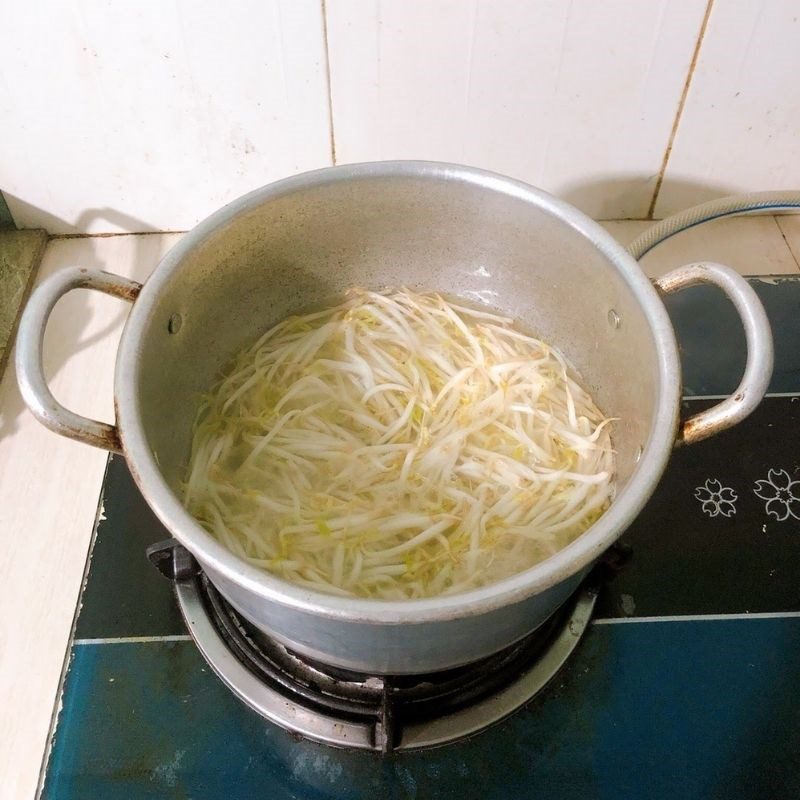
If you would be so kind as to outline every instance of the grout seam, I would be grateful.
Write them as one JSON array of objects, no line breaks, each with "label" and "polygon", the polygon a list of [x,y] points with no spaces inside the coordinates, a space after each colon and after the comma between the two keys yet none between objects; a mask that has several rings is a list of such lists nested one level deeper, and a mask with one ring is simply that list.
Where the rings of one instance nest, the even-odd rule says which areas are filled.
[{"label": "grout seam", "polygon": [[334,167],[337,163],[334,124],[332,89],[329,43],[327,12],[326,0],[321,0],[321,8],[323,31],[323,43],[327,89],[328,107],[328,114],[330,137],[330,152],[331,162]]},{"label": "grout seam", "polygon": [[777,216],[771,217],[774,221],[790,255],[797,268],[798,272],[800,272],[800,262],[795,254],[793,249],[783,229]]},{"label": "grout seam", "polygon": [[700,28],[680,99],[658,175],[652,198],[647,214],[648,219],[652,220],[673,147],[697,64],[713,6],[714,0],[708,0],[704,16]]}]

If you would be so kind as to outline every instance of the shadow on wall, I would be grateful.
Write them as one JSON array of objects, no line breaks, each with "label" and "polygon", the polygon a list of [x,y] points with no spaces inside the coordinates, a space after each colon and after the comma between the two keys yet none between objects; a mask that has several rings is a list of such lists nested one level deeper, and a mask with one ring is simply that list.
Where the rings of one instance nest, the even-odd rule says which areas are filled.
[{"label": "shadow on wall", "polygon": [[[626,218],[635,219],[647,219],[648,208],[643,208],[641,201],[642,184],[648,184],[650,198],[656,187],[656,176],[609,176],[606,178],[575,182],[558,192],[558,196],[582,210],[590,208],[595,212],[593,216],[600,220],[619,219],[619,208],[628,209]],[[696,181],[667,179],[661,185],[658,193],[668,193],[670,197],[686,198],[686,205],[674,210],[677,212],[709,200],[739,193],[733,187],[717,184],[713,185]]]},{"label": "shadow on wall", "polygon": [[148,233],[157,232],[156,228],[149,223],[118,210],[109,208],[92,208],[84,210],[75,220],[69,221],[55,215],[44,209],[35,206],[4,190],[4,195],[15,216],[19,219],[29,219],[36,220],[36,227],[43,228],[49,232],[56,230],[72,229],[75,235],[79,235],[85,232],[90,224],[97,220],[102,220],[110,223],[120,229],[119,233]]},{"label": "shadow on wall", "polygon": [[[51,382],[72,356],[99,341],[122,323],[129,313],[129,304],[121,300],[114,300],[120,309],[101,329],[87,335],[87,330],[94,313],[89,303],[89,290],[77,290],[71,292],[57,304],[51,315],[51,320],[59,335],[46,336],[43,357],[46,379]],[[14,356],[12,351],[3,380],[2,400],[0,406],[0,440],[18,430],[18,418],[26,409],[18,388]],[[99,256],[93,236],[59,239],[61,249],[75,247],[76,259],[70,266],[118,272],[119,267]],[[161,243],[157,236],[137,236],[132,270],[128,270],[128,276],[141,282],[145,280],[160,255],[154,248],[159,248]],[[154,232],[151,226],[134,217],[110,208],[86,209],[74,223],[83,228],[95,220],[101,219],[123,227],[142,232]],[[58,270],[46,253],[35,280],[37,285]],[[46,212],[36,209],[37,217],[43,220],[57,219]],[[85,378],[91,381],[91,374]]]}]

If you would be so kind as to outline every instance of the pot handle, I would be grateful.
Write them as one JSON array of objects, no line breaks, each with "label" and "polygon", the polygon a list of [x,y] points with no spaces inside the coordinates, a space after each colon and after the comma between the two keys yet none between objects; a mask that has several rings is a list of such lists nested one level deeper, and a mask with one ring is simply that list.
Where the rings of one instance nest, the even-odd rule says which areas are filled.
[{"label": "pot handle", "polygon": [[27,304],[20,321],[16,350],[16,364],[17,378],[23,399],[32,413],[44,426],[68,438],[118,453],[122,452],[118,428],[114,425],[89,419],[68,410],[57,401],[49,389],[44,372],[42,355],[45,330],[52,310],[59,299],[71,290],[79,288],[93,289],[132,302],[136,299],[142,287],[138,282],[103,271],[80,268],[69,268],[57,272],[35,289]]},{"label": "pot handle", "polygon": [[682,423],[676,444],[689,444],[703,440],[740,422],[753,411],[762,399],[768,388],[773,368],[773,342],[769,322],[761,301],[745,279],[732,269],[717,263],[704,262],[689,264],[672,271],[654,281],[656,286],[663,294],[670,294],[689,286],[706,283],[719,287],[733,303],[740,317],[745,331],[747,350],[746,367],[740,383],[733,394],[718,404],[689,418]]}]

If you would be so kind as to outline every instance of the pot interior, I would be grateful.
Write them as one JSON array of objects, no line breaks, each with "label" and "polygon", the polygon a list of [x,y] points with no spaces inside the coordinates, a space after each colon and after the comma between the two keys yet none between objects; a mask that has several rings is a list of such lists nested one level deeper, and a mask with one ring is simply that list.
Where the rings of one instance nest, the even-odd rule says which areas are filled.
[{"label": "pot interior", "polygon": [[618,419],[613,428],[620,491],[634,472],[639,449],[647,444],[661,391],[675,392],[675,387],[659,387],[657,342],[634,290],[637,268],[593,222],[548,196],[494,176],[432,165],[394,170],[373,168],[334,169],[288,180],[242,198],[194,230],[165,258],[155,279],[145,286],[153,305],[144,323],[134,387],[147,440],[168,483],[175,490],[184,476],[190,449],[191,430],[200,396],[210,388],[234,354],[283,317],[321,305],[353,286],[376,288],[398,286],[437,291],[500,310],[561,351],[577,366],[601,410]]}]

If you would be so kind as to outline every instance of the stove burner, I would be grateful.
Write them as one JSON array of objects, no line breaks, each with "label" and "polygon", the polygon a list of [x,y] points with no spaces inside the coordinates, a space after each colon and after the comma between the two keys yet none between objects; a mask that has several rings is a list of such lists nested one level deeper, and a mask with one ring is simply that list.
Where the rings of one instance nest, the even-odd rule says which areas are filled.
[{"label": "stove burner", "polygon": [[[174,579],[178,603],[192,637],[214,671],[239,698],[264,717],[293,733],[334,746],[389,752],[435,746],[468,736],[500,721],[525,704],[549,682],[571,654],[588,624],[598,592],[594,582],[586,583],[554,616],[529,636],[501,652],[459,668],[426,675],[370,676],[322,664],[295,654],[248,623],[225,600],[196,565],[188,552],[174,542],[158,544],[149,554],[156,564]],[[169,559],[172,568],[163,569]]]}]

